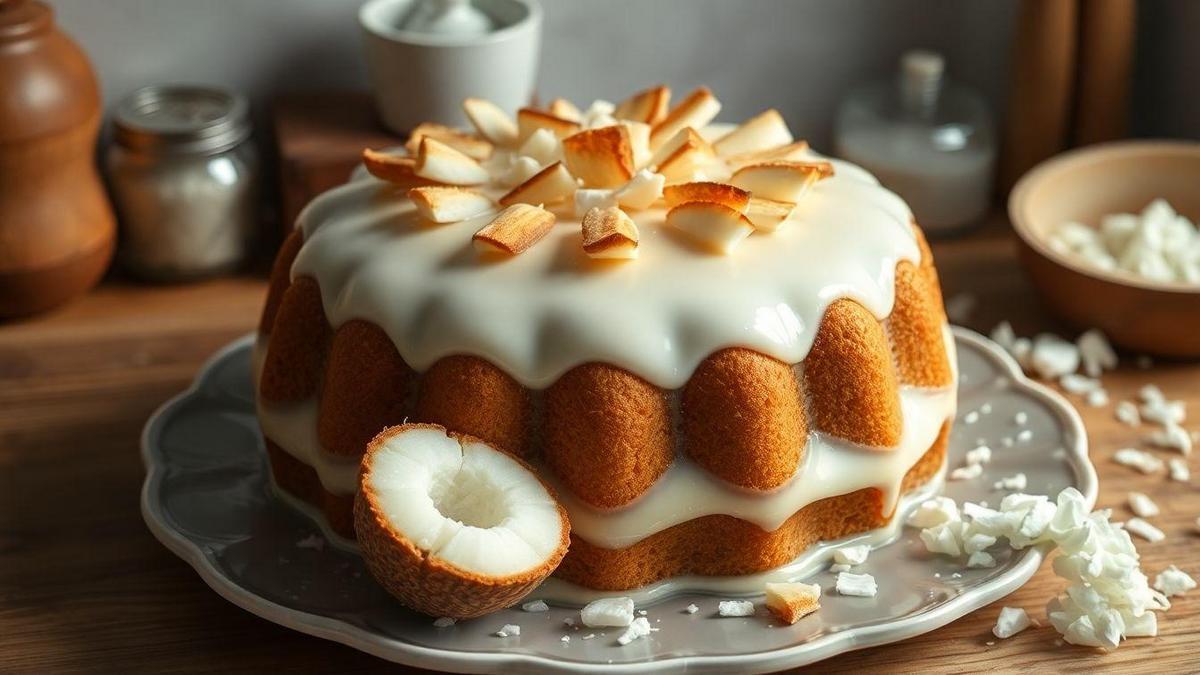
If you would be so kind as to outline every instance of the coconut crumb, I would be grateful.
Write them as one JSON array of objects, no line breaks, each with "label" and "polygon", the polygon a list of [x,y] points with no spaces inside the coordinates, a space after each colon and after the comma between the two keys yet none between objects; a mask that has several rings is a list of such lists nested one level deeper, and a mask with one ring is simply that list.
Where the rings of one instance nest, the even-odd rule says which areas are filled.
[{"label": "coconut crumb", "polygon": [[581,610],[581,617],[583,624],[589,627],[628,627],[634,619],[634,601],[628,597],[614,597],[612,598],[601,598],[590,603]]},{"label": "coconut crumb", "polygon": [[648,620],[644,617],[638,617],[632,621],[624,633],[618,637],[618,643],[623,646],[648,635],[657,629],[650,627]]},{"label": "coconut crumb", "polygon": [[322,551],[326,544],[325,539],[317,534],[313,534],[295,543],[295,547],[303,549],[310,549],[318,551]]},{"label": "coconut crumb", "polygon": [[749,601],[739,600],[719,601],[718,608],[718,614],[722,617],[744,617],[754,615],[755,611],[754,604]]},{"label": "coconut crumb", "polygon": [[1197,587],[1197,582],[1189,575],[1172,564],[1161,573],[1157,575],[1153,587],[1168,597],[1172,596],[1183,595],[1187,592]]},{"label": "coconut crumb", "polygon": [[1165,540],[1165,534],[1159,529],[1150,523],[1140,518],[1134,517],[1125,522],[1125,529],[1129,532],[1138,536],[1146,540],[1151,543],[1156,543]]},{"label": "coconut crumb", "polygon": [[433,626],[437,628],[444,628],[452,626],[456,624],[456,619],[449,617],[441,617],[434,620]]},{"label": "coconut crumb", "polygon": [[869,574],[855,574],[847,572],[842,572],[838,576],[835,586],[838,593],[842,595],[862,597],[874,597],[877,593],[877,585],[873,576]]},{"label": "coconut crumb", "polygon": [[534,613],[545,612],[549,610],[547,603],[540,599],[525,603],[522,606],[522,611]]},{"label": "coconut crumb", "polygon": [[1171,480],[1182,482],[1188,482],[1190,479],[1190,470],[1185,460],[1181,458],[1173,458],[1168,461],[1169,472]]},{"label": "coconut crumb", "polygon": [[699,611],[699,607],[694,604],[689,604],[683,611],[688,614],[694,614]]},{"label": "coconut crumb", "polygon": [[1161,513],[1158,506],[1150,497],[1143,493],[1137,492],[1130,492],[1127,497],[1127,501],[1131,511],[1136,515],[1142,518],[1147,518],[1157,516]]},{"label": "coconut crumb", "polygon": [[1013,636],[1030,627],[1032,623],[1027,613],[1023,608],[1002,607],[992,631],[997,638],[1006,639]]},{"label": "coconut crumb", "polygon": [[515,637],[520,635],[521,629],[519,625],[511,624],[506,624],[493,634],[499,638]]}]

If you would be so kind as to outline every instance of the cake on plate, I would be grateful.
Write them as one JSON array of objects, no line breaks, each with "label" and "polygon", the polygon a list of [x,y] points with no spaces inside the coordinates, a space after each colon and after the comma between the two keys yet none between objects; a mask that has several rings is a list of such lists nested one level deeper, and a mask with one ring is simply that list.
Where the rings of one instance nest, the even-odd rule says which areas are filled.
[{"label": "cake on plate", "polygon": [[815,542],[880,528],[890,521],[900,496],[940,474],[956,399],[953,350],[931,253],[904,202],[855,165],[820,156],[791,134],[779,113],[771,109],[737,126],[713,124],[721,103],[704,87],[672,105],[668,89],[655,86],[615,106],[600,101],[583,111],[562,99],[510,115],[479,99],[464,103],[472,131],[423,123],[402,149],[363,152],[366,171],[309,204],[275,261],[256,351],[258,412],[277,488],[319,510],[338,534],[355,538],[354,504],[363,452],[384,428],[419,421],[488,444],[529,469],[561,505],[569,521],[569,544],[553,575],[591,590],[631,589],[674,577],[742,576],[786,565]]}]

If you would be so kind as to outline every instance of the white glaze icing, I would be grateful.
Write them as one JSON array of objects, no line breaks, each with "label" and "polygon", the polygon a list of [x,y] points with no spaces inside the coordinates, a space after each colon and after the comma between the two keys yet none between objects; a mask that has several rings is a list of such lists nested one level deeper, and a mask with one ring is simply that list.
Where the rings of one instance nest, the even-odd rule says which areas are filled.
[{"label": "white glaze icing", "polygon": [[[685,457],[679,457],[647,492],[633,502],[617,509],[601,510],[581,502],[543,467],[537,467],[541,476],[555,488],[571,522],[572,532],[592,544],[608,548],[624,548],[674,525],[707,515],[721,514],[739,517],[772,532],[799,509],[821,499],[874,487],[883,493],[885,512],[890,512],[897,503],[904,474],[933,444],[943,423],[955,415],[957,390],[953,387],[930,389],[905,386],[900,391],[903,428],[900,444],[886,453],[818,433],[810,434],[801,464],[789,482],[769,493],[748,491],[715,478]],[[316,470],[324,488],[337,495],[354,494],[358,478],[358,461],[332,455],[321,448],[317,435],[317,403],[315,399],[293,404],[265,404],[259,399],[258,414],[264,434],[292,456]],[[951,363],[956,365],[953,340],[948,328],[943,332]]]},{"label": "white glaze icing", "polygon": [[911,214],[903,202],[858,167],[835,160],[835,175],[814,185],[792,214],[791,221],[774,233],[751,235],[730,257],[703,253],[664,224],[664,208],[631,212],[640,230],[639,259],[622,263],[590,260],[581,252],[579,223],[567,203],[558,213],[559,220],[549,235],[524,253],[507,259],[481,261],[471,245],[472,234],[488,222],[488,216],[442,226],[423,223],[402,191],[374,178],[361,178],[318,197],[299,217],[306,241],[293,265],[292,277],[310,275],[320,282],[326,315],[334,328],[355,317],[374,321],[392,338],[402,358],[420,372],[448,354],[474,354],[490,360],[529,388],[544,389],[572,366],[595,361],[618,365],[667,390],[681,387],[704,357],[724,347],[745,346],[789,363],[799,363],[808,352],[827,304],[841,297],[856,299],[881,320],[892,311],[895,266],[900,260],[919,261],[919,250],[909,226]]}]

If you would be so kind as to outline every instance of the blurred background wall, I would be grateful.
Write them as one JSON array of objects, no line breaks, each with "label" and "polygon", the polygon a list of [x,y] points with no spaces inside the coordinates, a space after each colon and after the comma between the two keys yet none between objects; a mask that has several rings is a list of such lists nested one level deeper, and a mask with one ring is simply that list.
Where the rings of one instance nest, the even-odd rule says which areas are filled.
[{"label": "blurred background wall", "polygon": [[[1016,0],[542,0],[547,14],[539,90],[544,98],[562,95],[584,104],[597,97],[618,99],[634,88],[661,81],[683,90],[700,83],[710,84],[725,104],[725,119],[739,119],[772,104],[782,110],[795,132],[828,149],[834,105],[851,86],[890,73],[902,50],[929,46],[947,55],[950,76],[975,86],[990,99],[994,111],[1003,111]],[[259,105],[274,92],[314,88],[366,88],[366,78],[355,14],[361,0],[51,0],[63,25],[92,55],[108,104],[139,86],[171,80],[223,85],[247,93]],[[1133,121],[1135,135],[1200,136],[1200,3],[1195,0],[1142,0],[1139,6],[1139,47]]]}]

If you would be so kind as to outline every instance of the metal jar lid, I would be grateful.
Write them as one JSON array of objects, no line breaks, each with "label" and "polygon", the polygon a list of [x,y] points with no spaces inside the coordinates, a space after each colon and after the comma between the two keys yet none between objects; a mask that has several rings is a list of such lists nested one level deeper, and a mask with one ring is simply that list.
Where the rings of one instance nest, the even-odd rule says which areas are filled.
[{"label": "metal jar lid", "polygon": [[115,138],[120,145],[135,150],[149,152],[213,154],[231,148],[249,136],[251,130],[247,102],[243,97],[217,89],[194,86],[169,85],[147,87],[136,91],[118,103],[114,113]]}]

